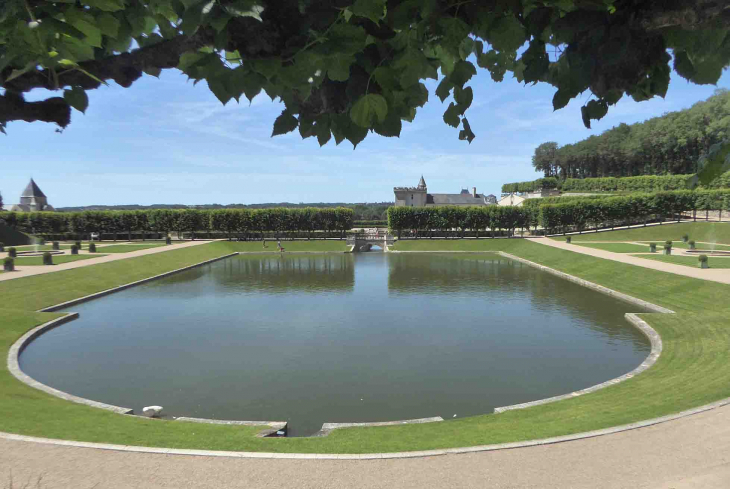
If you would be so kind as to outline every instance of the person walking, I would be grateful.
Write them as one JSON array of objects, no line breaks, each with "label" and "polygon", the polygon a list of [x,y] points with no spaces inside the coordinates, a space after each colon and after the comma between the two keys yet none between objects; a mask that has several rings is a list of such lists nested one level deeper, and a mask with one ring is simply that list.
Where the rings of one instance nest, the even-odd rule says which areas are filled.
[{"label": "person walking", "polygon": [[267,248],[266,241],[266,239],[264,238],[262,239],[263,247],[263,248]]}]

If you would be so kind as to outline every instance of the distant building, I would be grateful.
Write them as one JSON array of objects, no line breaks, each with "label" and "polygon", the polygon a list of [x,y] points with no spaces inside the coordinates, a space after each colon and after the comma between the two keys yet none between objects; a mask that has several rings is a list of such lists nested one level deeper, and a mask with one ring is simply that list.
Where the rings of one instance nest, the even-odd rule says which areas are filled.
[{"label": "distant building", "polygon": [[497,205],[502,206],[521,206],[526,199],[527,198],[514,194],[505,194],[497,203]]},{"label": "distant building", "polygon": [[32,178],[29,183],[21,195],[20,202],[21,203],[10,206],[8,210],[15,212],[48,211],[56,211],[52,206],[48,204],[46,195],[39,188]]},{"label": "distant building", "polygon": [[421,207],[454,205],[459,206],[479,206],[494,205],[498,202],[494,195],[478,194],[475,186],[470,193],[467,189],[462,189],[460,193],[456,194],[434,194],[428,193],[426,184],[422,175],[417,187],[394,187],[395,201],[395,206]]}]

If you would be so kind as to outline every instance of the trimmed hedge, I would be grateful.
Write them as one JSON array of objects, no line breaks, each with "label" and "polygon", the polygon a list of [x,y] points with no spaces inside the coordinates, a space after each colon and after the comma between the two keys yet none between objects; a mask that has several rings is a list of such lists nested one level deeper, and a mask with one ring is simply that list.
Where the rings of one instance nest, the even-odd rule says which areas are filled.
[{"label": "trimmed hedge", "polygon": [[387,212],[389,229],[400,237],[403,231],[408,231],[417,238],[427,233],[430,238],[435,230],[446,234],[450,232],[463,236],[467,230],[475,232],[477,238],[482,231],[489,230],[492,236],[497,232],[507,231],[511,234],[517,229],[529,228],[537,225],[539,212],[532,208],[509,206],[494,206],[466,207],[449,206],[437,207],[390,207]]},{"label": "trimmed hedge", "polygon": [[605,191],[653,192],[658,191],[683,190],[691,188],[692,182],[696,175],[691,174],[689,175],[671,175],[653,176],[653,175],[629,177],[617,177],[589,178],[581,179],[569,178],[562,182],[561,187],[562,191],[596,191],[600,192]]},{"label": "trimmed hedge", "polygon": [[502,193],[527,192],[531,192],[546,189],[555,189],[559,187],[559,180],[555,177],[546,177],[531,181],[510,183],[502,185]]}]

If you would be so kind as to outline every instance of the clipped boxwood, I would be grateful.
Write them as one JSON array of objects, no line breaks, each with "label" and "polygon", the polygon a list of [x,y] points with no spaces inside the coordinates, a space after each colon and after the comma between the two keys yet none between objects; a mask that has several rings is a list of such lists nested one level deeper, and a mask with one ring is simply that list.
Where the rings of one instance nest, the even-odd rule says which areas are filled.
[{"label": "clipped boxwood", "polygon": [[684,234],[682,237],[683,242],[686,243],[688,242],[689,238],[688,234]]},{"label": "clipped boxwood", "polygon": [[3,264],[3,267],[4,271],[13,271],[14,269],[14,259],[9,257],[5,257]]},{"label": "clipped boxwood", "polygon": [[91,253],[96,253],[96,246],[94,243],[90,243],[88,247],[88,251]]},{"label": "clipped boxwood", "polygon": [[169,245],[171,244],[171,239],[168,235],[166,238],[166,244]]},{"label": "clipped boxwood", "polygon": [[700,269],[701,268],[709,268],[708,260],[709,262],[709,260],[707,255],[701,254],[703,255],[699,255],[698,260]]},{"label": "clipped boxwood", "polygon": [[75,244],[71,246],[71,254],[74,255],[78,255],[79,247],[79,246]]},{"label": "clipped boxwood", "polygon": [[81,241],[75,241],[75,246],[76,244],[77,249],[81,249],[82,246]]},{"label": "clipped boxwood", "polygon": [[571,237],[569,236],[567,237],[566,238],[566,243],[571,243]]},{"label": "clipped boxwood", "polygon": [[664,254],[667,255],[671,255],[672,245],[672,241],[667,240],[665,243],[664,248]]},{"label": "clipped boxwood", "polygon": [[53,265],[53,258],[51,253],[47,251],[43,253],[43,264],[46,265]]},{"label": "clipped boxwood", "polygon": [[651,253],[655,253],[656,251],[656,243],[650,243],[650,251]]},{"label": "clipped boxwood", "polygon": [[52,244],[52,249],[55,250],[60,250],[60,245],[58,241],[53,241]]},{"label": "clipped boxwood", "polygon": [[8,257],[13,258],[15,258],[17,255],[17,251],[15,247],[10,247],[8,250]]},{"label": "clipped boxwood", "polygon": [[688,241],[689,249],[691,250],[695,250],[696,248],[696,242],[694,240],[690,240]]}]

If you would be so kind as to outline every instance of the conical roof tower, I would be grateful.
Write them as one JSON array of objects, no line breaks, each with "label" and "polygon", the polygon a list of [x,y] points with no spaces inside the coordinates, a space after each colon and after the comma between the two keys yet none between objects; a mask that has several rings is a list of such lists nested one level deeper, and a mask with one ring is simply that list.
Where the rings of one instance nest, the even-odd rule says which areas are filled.
[{"label": "conical roof tower", "polygon": [[26,197],[30,198],[35,197],[41,197],[45,198],[46,196],[40,189],[37,185],[32,178],[31,178],[29,183],[21,195],[21,197]]},{"label": "conical roof tower", "polygon": [[427,187],[423,175],[421,177],[417,188],[420,190],[426,190]]}]

